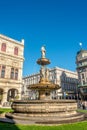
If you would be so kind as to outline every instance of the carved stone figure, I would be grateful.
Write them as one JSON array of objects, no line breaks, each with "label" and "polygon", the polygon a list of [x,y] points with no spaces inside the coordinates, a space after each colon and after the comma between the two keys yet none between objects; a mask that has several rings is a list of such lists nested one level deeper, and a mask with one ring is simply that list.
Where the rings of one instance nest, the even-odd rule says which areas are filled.
[{"label": "carved stone figure", "polygon": [[43,78],[45,77],[45,72],[44,68],[41,68],[40,73],[40,77]]},{"label": "carved stone figure", "polygon": [[44,46],[42,46],[41,49],[42,58],[45,58],[46,51]]},{"label": "carved stone figure", "polygon": [[45,78],[48,79],[49,77],[49,70],[47,68],[45,71]]}]

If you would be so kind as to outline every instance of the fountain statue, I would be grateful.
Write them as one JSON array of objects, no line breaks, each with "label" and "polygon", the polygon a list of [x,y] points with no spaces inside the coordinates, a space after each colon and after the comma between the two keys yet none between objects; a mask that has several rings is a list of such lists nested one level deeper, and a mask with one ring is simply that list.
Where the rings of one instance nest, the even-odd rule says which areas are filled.
[{"label": "fountain statue", "polygon": [[46,100],[51,99],[51,97],[50,94],[51,96],[51,91],[61,88],[58,86],[60,85],[54,84],[50,82],[48,76],[49,78],[49,71],[46,67],[46,65],[50,64],[49,58],[48,60],[46,57],[46,50],[44,46],[42,46],[41,49],[41,58],[37,60],[37,64],[39,64],[41,66],[40,71],[40,80],[38,84],[29,85],[29,89],[36,90],[39,92],[39,100]]},{"label": "fountain statue", "polygon": [[46,51],[44,46],[41,47],[42,58],[45,58]]},{"label": "fountain statue", "polygon": [[39,95],[38,100],[15,100],[12,105],[12,109],[15,111],[12,113],[7,113],[5,117],[12,118],[15,120],[22,120],[26,122],[26,120],[29,121],[33,121],[35,123],[47,123],[45,124],[54,123],[61,123],[79,121],[84,119],[84,115],[82,113],[82,115],[76,112],[77,108],[77,104],[75,100],[71,100],[59,99],[55,100],[51,99],[51,92],[55,90],[60,89],[60,86],[57,84],[51,83],[49,80],[49,69],[45,66],[49,64],[50,64],[50,60],[46,58],[46,50],[44,46],[42,46],[41,49],[41,59],[40,57],[37,61],[37,64],[41,66],[40,69],[40,79],[39,83],[33,84],[28,86],[29,89],[38,91]]}]

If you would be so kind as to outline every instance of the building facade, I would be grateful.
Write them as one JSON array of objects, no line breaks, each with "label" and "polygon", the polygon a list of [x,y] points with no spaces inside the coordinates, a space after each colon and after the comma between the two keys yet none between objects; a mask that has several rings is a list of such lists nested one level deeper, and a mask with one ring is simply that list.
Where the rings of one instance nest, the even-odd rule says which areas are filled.
[{"label": "building facade", "polygon": [[10,101],[14,99],[20,99],[21,97],[22,80],[22,74],[23,64],[24,56],[23,58],[24,44],[24,40],[23,40],[20,42],[6,36],[0,34],[0,104],[4,106]]},{"label": "building facade", "polygon": [[83,100],[87,100],[87,50],[81,50],[77,52],[76,59],[77,69],[79,81],[78,90],[79,98],[81,98]]},{"label": "building facade", "polygon": [[[70,98],[76,98],[77,89],[78,81],[78,77],[76,72],[74,72],[64,69],[58,67],[54,67],[56,68],[49,69],[49,81],[59,85],[59,86],[62,88],[56,91],[53,91],[52,94],[52,98],[58,99],[59,98],[65,97]],[[39,73],[35,74],[32,74],[34,75],[27,76],[23,78],[23,90],[22,88],[24,95],[29,95],[29,96],[33,98],[31,99],[35,98],[35,97],[34,93],[30,90],[29,90],[26,88],[30,86],[28,85],[34,84],[39,82],[40,78],[40,74]]]}]

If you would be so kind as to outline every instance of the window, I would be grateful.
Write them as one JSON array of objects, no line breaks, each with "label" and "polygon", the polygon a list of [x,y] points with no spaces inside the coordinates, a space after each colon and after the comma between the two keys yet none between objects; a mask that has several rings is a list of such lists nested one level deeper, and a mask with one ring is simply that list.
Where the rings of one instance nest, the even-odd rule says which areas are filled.
[{"label": "window", "polygon": [[14,68],[11,68],[11,73],[10,78],[13,79],[14,79]]},{"label": "window", "polygon": [[1,78],[4,78],[5,76],[5,68],[7,67],[3,66],[2,65],[1,74]]},{"label": "window", "polygon": [[82,74],[82,79],[84,79],[84,74]]},{"label": "window", "polygon": [[18,78],[18,69],[11,68],[11,71],[10,78],[13,79],[17,80]]},{"label": "window", "polygon": [[18,77],[18,69],[15,69],[15,78],[17,81]]},{"label": "window", "polygon": [[18,47],[15,47],[14,50],[14,55],[18,55]]},{"label": "window", "polygon": [[1,51],[7,52],[6,51],[6,44],[4,43],[2,43],[1,47]]}]

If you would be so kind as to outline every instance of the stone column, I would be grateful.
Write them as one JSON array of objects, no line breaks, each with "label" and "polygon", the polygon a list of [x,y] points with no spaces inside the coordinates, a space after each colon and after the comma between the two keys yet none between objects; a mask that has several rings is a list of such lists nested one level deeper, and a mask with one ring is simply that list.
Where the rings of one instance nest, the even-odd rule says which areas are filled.
[{"label": "stone column", "polygon": [[46,98],[45,91],[44,90],[40,90],[39,93],[39,100],[44,100]]},{"label": "stone column", "polygon": [[18,92],[18,99],[16,100],[20,100],[22,95],[21,96],[22,88],[22,83],[21,85],[20,83],[19,88],[17,88]]},{"label": "stone column", "polygon": [[3,90],[3,95],[1,103],[3,107],[4,104],[5,106],[5,104],[7,101],[8,89],[4,89],[6,90]]},{"label": "stone column", "polygon": [[39,100],[49,100],[50,98],[50,89],[49,91],[45,90],[39,90]]}]

